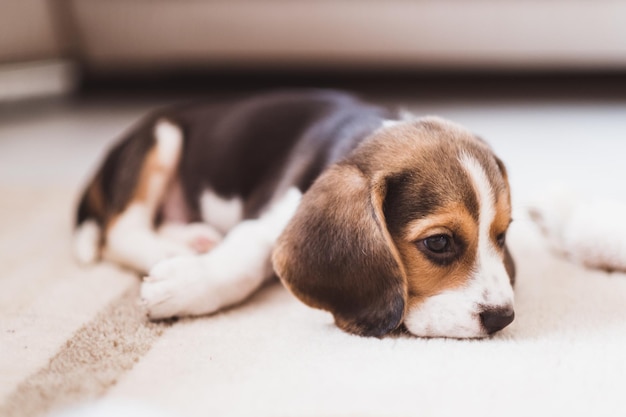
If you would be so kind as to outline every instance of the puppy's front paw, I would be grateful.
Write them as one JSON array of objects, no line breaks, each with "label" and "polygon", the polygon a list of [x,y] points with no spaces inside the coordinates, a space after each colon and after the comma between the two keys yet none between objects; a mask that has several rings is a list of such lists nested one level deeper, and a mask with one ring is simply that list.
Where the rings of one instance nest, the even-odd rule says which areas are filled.
[{"label": "puppy's front paw", "polygon": [[195,256],[182,256],[161,261],[153,267],[141,286],[141,299],[149,318],[155,320],[179,316],[194,315],[206,313],[206,306],[203,299],[204,282],[208,279],[206,267],[201,257]]}]

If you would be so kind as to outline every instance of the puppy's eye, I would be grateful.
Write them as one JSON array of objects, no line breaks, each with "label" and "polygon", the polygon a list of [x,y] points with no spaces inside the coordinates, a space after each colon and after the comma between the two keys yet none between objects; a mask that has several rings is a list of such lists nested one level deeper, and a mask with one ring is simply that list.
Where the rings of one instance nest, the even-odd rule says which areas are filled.
[{"label": "puppy's eye", "polygon": [[498,234],[496,237],[496,242],[499,247],[502,248],[505,246],[506,240],[506,233],[505,232]]},{"label": "puppy's eye", "polygon": [[464,246],[463,241],[448,234],[437,234],[425,238],[416,242],[417,248],[433,263],[440,266],[447,266],[451,264],[461,257],[464,251]]},{"label": "puppy's eye", "polygon": [[423,240],[424,246],[430,251],[437,254],[442,254],[451,251],[451,238],[446,235],[436,235],[427,238]]}]

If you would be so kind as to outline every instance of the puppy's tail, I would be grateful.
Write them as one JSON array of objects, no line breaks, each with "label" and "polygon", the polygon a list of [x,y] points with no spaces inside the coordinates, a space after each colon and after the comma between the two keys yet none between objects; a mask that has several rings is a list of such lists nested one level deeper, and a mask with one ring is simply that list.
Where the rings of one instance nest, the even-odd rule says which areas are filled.
[{"label": "puppy's tail", "polygon": [[91,264],[97,262],[100,258],[103,240],[102,227],[104,223],[104,210],[101,204],[100,194],[97,188],[98,181],[95,178],[85,191],[82,196],[76,212],[75,229],[73,239],[73,250],[75,258],[82,264]]}]

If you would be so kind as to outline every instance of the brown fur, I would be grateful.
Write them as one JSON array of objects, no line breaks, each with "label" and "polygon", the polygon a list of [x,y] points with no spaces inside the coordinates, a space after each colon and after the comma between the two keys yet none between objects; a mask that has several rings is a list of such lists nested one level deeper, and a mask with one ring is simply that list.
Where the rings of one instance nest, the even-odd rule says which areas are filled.
[{"label": "brown fur", "polygon": [[137,185],[131,198],[131,201],[139,201],[145,203],[153,209],[153,218],[156,213],[155,212],[161,203],[166,192],[172,184],[174,175],[178,165],[178,155],[175,159],[175,163],[169,167],[160,160],[158,146],[154,146],[146,156],[144,160]]},{"label": "brown fur", "polygon": [[154,187],[155,180],[158,180],[158,176],[167,176],[166,184],[171,181],[169,170],[160,163],[158,156],[158,148],[155,144],[144,157],[138,177],[136,185],[126,205],[118,212],[113,214],[107,221],[105,225],[105,230],[107,230],[115,225],[119,218],[123,215],[127,208],[133,204],[140,204],[147,207],[151,218],[149,220],[153,221],[156,215],[156,211],[162,199],[165,192],[166,187]]},{"label": "brown fur", "polygon": [[[414,222],[407,227],[408,231],[405,235],[397,238],[396,243],[400,248],[406,268],[409,287],[409,296],[412,297],[411,303],[416,303],[427,297],[434,295],[448,289],[456,288],[465,284],[470,276],[473,265],[473,261],[476,257],[478,241],[478,228],[476,223],[465,207],[456,203],[443,207],[431,216]],[[467,246],[463,249],[464,254],[460,261],[447,266],[433,265],[416,247],[415,241],[446,232],[448,234],[452,233],[456,236],[460,236]]]},{"label": "brown fur", "polygon": [[103,194],[102,193],[102,189],[99,176],[90,185],[86,191],[86,197],[88,204],[91,208],[97,217],[104,219],[106,216],[106,208]]}]

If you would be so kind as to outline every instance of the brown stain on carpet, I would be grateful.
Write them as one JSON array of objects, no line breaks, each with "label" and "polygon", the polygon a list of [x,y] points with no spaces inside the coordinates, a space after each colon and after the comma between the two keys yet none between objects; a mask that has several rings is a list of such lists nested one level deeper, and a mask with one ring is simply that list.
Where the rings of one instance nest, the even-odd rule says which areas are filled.
[{"label": "brown stain on carpet", "polygon": [[150,348],[168,326],[168,323],[152,323],[147,320],[143,311],[137,306],[138,289],[133,288],[111,303],[97,314],[95,318],[80,328],[50,360],[46,366],[22,382],[0,407],[0,416],[10,417],[15,416],[26,417],[39,416],[60,408],[100,397],[126,372],[130,370]]}]

